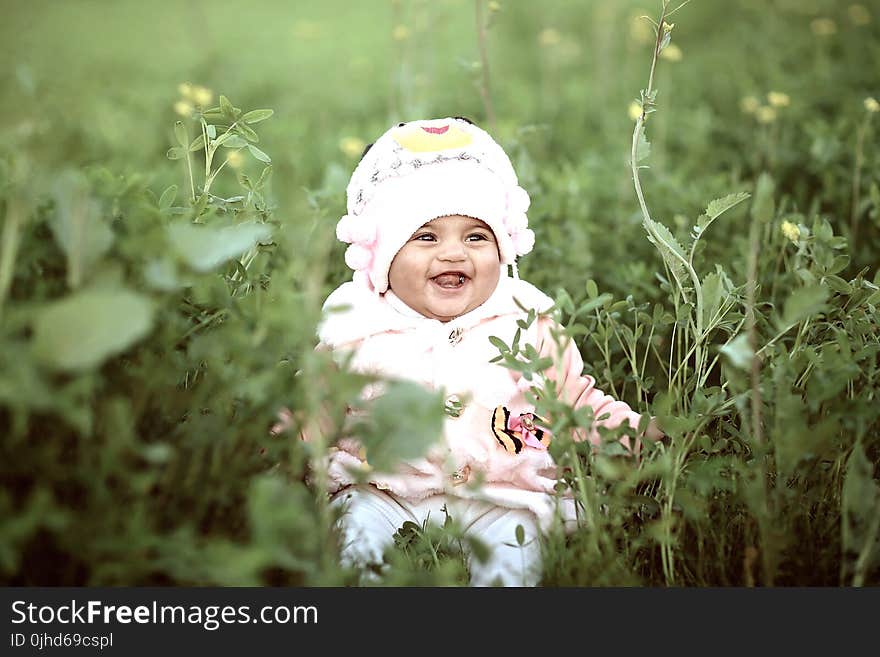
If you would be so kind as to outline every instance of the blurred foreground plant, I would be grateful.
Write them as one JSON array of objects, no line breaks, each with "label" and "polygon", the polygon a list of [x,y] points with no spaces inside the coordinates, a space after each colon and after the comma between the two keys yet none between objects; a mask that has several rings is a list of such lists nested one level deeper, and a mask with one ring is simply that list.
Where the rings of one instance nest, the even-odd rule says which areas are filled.
[{"label": "blurred foreground plant", "polygon": [[[170,157],[186,161],[188,196],[179,204],[175,184],[155,196],[141,174],[119,176],[99,167],[83,171],[42,169],[28,158],[26,144],[2,154],[0,286],[0,582],[20,585],[253,584],[339,582],[343,575],[335,564],[329,519],[303,481],[307,456],[299,441],[274,440],[267,431],[275,410],[294,399],[308,410],[314,384],[294,374],[326,370],[327,356],[311,351],[328,245],[301,233],[292,241],[274,217],[267,165],[256,179],[237,169],[238,196],[217,197],[211,190],[230,154],[245,151],[263,164],[270,159],[252,144],[258,140],[252,125],[271,116],[271,110],[240,111],[221,96],[220,105],[195,117],[202,134],[191,141],[186,125],[178,121]],[[205,158],[204,177],[196,187],[191,168],[196,154]],[[329,389],[343,396],[351,390],[332,380]],[[222,165],[213,165],[222,147],[229,152]]]}]

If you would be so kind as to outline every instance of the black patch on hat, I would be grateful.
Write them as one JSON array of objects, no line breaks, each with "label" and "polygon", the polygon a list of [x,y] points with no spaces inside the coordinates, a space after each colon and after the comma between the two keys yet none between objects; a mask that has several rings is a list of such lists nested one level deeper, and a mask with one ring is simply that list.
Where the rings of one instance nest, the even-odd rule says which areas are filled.
[{"label": "black patch on hat", "polygon": [[375,142],[366,145],[360,156],[359,161],[363,159],[363,158],[371,148],[374,144]]}]

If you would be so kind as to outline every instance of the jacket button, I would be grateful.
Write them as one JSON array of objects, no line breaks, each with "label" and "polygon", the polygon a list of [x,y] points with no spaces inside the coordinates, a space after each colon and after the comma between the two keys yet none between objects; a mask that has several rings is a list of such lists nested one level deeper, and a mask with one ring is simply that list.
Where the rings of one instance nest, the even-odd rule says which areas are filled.
[{"label": "jacket button", "polygon": [[461,341],[463,333],[463,329],[459,326],[451,331],[448,337],[449,343],[452,345],[456,345]]},{"label": "jacket button", "polygon": [[451,474],[450,476],[453,486],[456,486],[467,482],[469,478],[470,472],[470,466],[464,466]]}]

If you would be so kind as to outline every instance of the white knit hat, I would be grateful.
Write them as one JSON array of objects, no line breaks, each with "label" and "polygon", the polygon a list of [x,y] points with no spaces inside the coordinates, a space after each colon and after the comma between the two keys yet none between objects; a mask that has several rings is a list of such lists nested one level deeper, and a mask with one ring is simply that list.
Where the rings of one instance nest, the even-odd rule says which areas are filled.
[{"label": "white knit hat", "polygon": [[503,150],[485,131],[462,118],[444,118],[401,123],[384,133],[367,151],[353,173],[347,189],[347,213],[337,224],[336,235],[342,241],[350,244],[345,255],[346,264],[355,271],[354,279],[382,294],[388,289],[388,271],[395,255],[419,227],[438,217],[457,214],[477,218],[485,222],[495,234],[502,264],[515,264],[516,257],[531,252],[535,239],[526,215],[530,200],[526,191],[519,186],[512,164]]}]

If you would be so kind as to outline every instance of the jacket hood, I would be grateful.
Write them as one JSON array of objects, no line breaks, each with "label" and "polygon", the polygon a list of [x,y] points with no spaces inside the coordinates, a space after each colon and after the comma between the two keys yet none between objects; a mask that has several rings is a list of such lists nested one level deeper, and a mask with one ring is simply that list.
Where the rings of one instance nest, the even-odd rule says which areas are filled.
[{"label": "jacket hood", "polygon": [[[404,331],[429,324],[444,324],[438,320],[425,317],[407,306],[390,290],[380,296],[363,285],[348,281],[332,292],[323,305],[324,318],[318,328],[318,336],[321,343],[334,348],[378,334],[394,331]],[[484,303],[473,310],[445,324],[452,329],[459,328],[468,329],[487,319],[503,315],[522,313],[517,301],[525,308],[543,312],[553,306],[553,300],[527,281],[502,275],[494,292]]]}]

